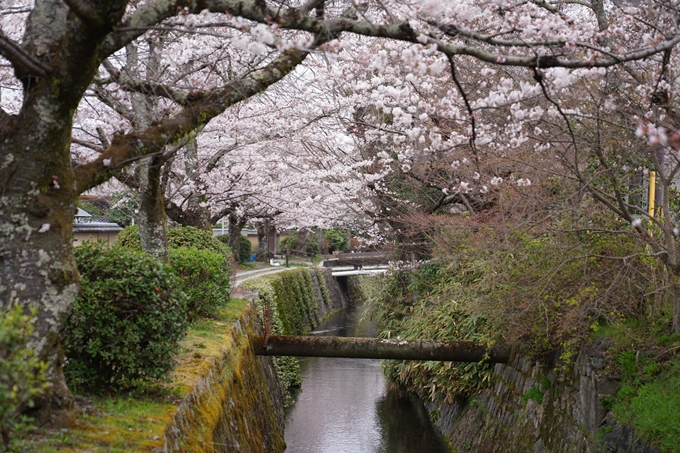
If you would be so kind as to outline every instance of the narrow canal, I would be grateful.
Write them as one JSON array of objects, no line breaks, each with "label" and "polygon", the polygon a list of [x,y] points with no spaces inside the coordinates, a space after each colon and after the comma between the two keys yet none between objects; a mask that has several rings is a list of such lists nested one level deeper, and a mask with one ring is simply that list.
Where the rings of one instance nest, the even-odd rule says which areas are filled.
[{"label": "narrow canal", "polygon": [[[440,436],[432,426],[423,407],[389,389],[381,370],[380,361],[367,359],[317,358],[301,358],[303,384],[296,397],[296,403],[287,415],[285,429],[286,453],[410,453],[414,452],[447,453],[448,450]],[[360,309],[348,309],[327,320],[312,334],[342,336],[375,337],[375,325],[360,315]]]}]

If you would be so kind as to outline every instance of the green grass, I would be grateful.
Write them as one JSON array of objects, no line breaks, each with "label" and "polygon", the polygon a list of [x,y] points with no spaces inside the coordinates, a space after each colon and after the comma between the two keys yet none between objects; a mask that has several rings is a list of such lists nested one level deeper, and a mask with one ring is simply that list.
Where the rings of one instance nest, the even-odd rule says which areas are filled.
[{"label": "green grass", "polygon": [[145,398],[132,398],[125,396],[118,397],[89,397],[92,405],[90,414],[83,414],[77,418],[77,425],[75,429],[50,431],[38,430],[31,436],[16,442],[16,451],[29,451],[37,453],[61,453],[99,451],[121,453],[130,451],[147,452],[162,448],[164,443],[163,432],[175,411],[175,405],[166,402]]}]

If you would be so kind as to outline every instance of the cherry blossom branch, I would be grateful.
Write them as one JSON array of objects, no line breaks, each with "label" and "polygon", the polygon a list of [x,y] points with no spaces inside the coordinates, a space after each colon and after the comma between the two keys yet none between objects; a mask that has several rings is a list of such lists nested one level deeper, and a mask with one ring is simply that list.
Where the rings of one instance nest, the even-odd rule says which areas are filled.
[{"label": "cherry blossom branch", "polygon": [[453,56],[449,56],[448,59],[450,64],[452,79],[462,97],[471,121],[471,135],[469,143],[475,157],[477,166],[479,166],[479,159],[476,147],[476,140],[477,136],[476,131],[476,123],[475,116],[467,96],[460,82],[457,77],[455,64]]},{"label": "cherry blossom branch", "polygon": [[[234,81],[224,86],[205,93],[199,101],[185,108],[172,117],[159,122],[142,131],[116,136],[108,149],[92,162],[76,166],[74,170],[78,193],[81,193],[109,179],[113,171],[126,165],[133,159],[160,152],[164,146],[175,142],[208,123],[211,119],[223,112],[226,108],[262,91],[285,76],[306,58],[309,52],[296,49],[288,49],[264,68],[253,73],[247,78]],[[323,44],[321,40],[316,45]]]},{"label": "cherry blossom branch", "polygon": [[[366,36],[386,38],[415,43],[421,43],[418,38],[423,34],[413,29],[409,22],[378,24],[343,16],[322,20],[302,14],[300,8],[273,6],[259,0],[209,0],[205,2],[197,2],[189,6],[189,12],[196,14],[206,8],[212,12],[228,13],[253,21],[266,24],[275,24],[282,28],[309,32],[328,40],[334,39],[344,32],[349,32]],[[504,54],[465,44],[447,43],[429,38],[437,44],[438,50],[448,56],[459,55],[467,55],[492,64],[538,68],[562,67],[570,68],[610,67],[628,61],[642,60],[676,46],[680,41],[680,36],[671,36],[658,44],[639,48],[622,54],[606,53],[603,48],[598,50],[602,57],[587,56],[570,58],[565,56],[545,55],[536,55],[534,51],[529,55]],[[121,24],[102,43],[100,57],[105,58],[142,34],[142,28],[159,23],[164,19],[174,16],[177,12],[177,2],[170,0],[161,0],[142,5],[126,23]],[[518,46],[533,49],[540,43],[532,44],[523,43]],[[568,45],[566,41],[561,45]]]},{"label": "cherry blossom branch", "polygon": [[187,102],[190,100],[190,96],[183,92],[167,85],[138,79],[133,77],[125,71],[121,71],[114,67],[108,59],[104,59],[102,63],[105,68],[111,77],[111,80],[119,84],[122,88],[126,90],[145,94],[158,97],[163,97],[171,100],[182,106],[186,106]]},{"label": "cherry blossom branch", "polygon": [[9,38],[0,29],[0,54],[10,62],[19,78],[29,75],[45,77],[50,73],[50,68],[39,61],[27,52],[17,43]]}]

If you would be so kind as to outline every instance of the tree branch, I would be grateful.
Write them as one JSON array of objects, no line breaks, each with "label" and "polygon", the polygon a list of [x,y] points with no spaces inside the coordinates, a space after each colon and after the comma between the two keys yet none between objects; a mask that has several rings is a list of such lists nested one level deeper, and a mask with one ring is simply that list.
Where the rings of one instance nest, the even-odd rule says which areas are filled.
[{"label": "tree branch", "polygon": [[72,12],[82,20],[86,24],[94,28],[101,27],[103,24],[103,20],[92,5],[86,0],[63,0]]},{"label": "tree branch", "polygon": [[171,100],[182,106],[186,106],[189,96],[185,93],[169,86],[148,81],[144,81],[133,77],[124,70],[120,71],[112,65],[108,59],[104,59],[102,63],[105,68],[111,77],[111,80],[119,84],[124,90],[136,92],[158,97],[163,97]]},{"label": "tree branch", "polygon": [[[109,179],[116,170],[143,156],[160,152],[165,145],[174,143],[206,124],[229,107],[262,91],[285,76],[306,58],[309,52],[296,49],[288,49],[264,68],[254,72],[247,78],[234,81],[224,86],[206,93],[203,99],[184,109],[174,116],[159,122],[144,130],[115,137],[110,147],[96,159],[90,163],[79,165],[74,169],[78,193],[81,193]],[[321,39],[316,45],[323,44]]]},{"label": "tree branch", "polygon": [[18,78],[21,78],[29,75],[45,77],[49,74],[50,68],[36,59],[28,53],[17,43],[9,38],[0,30],[0,54],[9,61],[12,65]]},{"label": "tree branch", "polygon": [[[413,29],[409,22],[378,24],[341,16],[323,20],[303,14],[300,8],[284,8],[279,5],[270,5],[263,1],[227,0],[208,0],[204,2],[194,2],[189,8],[190,13],[198,14],[204,8],[212,12],[227,13],[260,23],[275,24],[284,29],[306,31],[321,37],[327,41],[335,38],[345,31],[365,36],[380,37],[420,44],[418,37],[421,33]],[[573,57],[550,55],[536,55],[536,46],[547,45],[552,43],[517,43],[519,48],[527,49],[527,55],[517,55],[511,52],[504,54],[457,42],[447,43],[430,37],[430,41],[436,43],[439,51],[448,56],[459,55],[467,55],[492,64],[536,68],[564,67],[571,68],[609,67],[628,61],[642,60],[671,48],[680,43],[680,35],[671,35],[666,39],[652,46],[643,47],[621,54],[608,53],[605,49],[596,48],[586,43],[581,44],[602,54],[598,57],[577,54]],[[126,23],[120,24],[102,43],[100,57],[107,57],[144,33],[146,29],[177,13],[177,2],[170,0],[160,0],[143,4]],[[562,48],[566,47],[568,43],[557,39],[554,45]],[[544,8],[551,5],[545,2]]]}]

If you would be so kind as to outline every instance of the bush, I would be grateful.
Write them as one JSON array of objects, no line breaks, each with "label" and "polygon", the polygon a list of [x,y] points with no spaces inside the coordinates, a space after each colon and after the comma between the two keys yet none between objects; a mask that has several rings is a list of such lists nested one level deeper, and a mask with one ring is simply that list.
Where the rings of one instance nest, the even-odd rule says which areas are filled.
[{"label": "bush", "polygon": [[239,241],[239,258],[240,262],[246,262],[250,261],[250,259],[252,252],[252,245],[248,239],[244,236],[240,234]]},{"label": "bush", "polygon": [[48,387],[45,375],[48,366],[36,358],[33,350],[26,346],[33,331],[33,322],[35,311],[30,315],[26,315],[18,304],[6,311],[2,311],[0,321],[0,432],[6,450],[10,450],[10,442],[12,435],[24,422],[22,412],[33,406],[35,398],[39,397]]},{"label": "bush", "polygon": [[230,271],[229,260],[222,254],[209,250],[201,250],[194,247],[178,247],[169,249],[169,264],[181,279],[185,293],[188,299],[188,310],[190,318],[194,319],[199,316],[213,316],[218,308],[228,303],[230,295]]},{"label": "bush", "polygon": [[[180,227],[169,229],[167,233],[168,248],[183,247],[193,247],[203,250],[211,250],[229,257],[231,253],[229,246],[212,237],[212,232],[189,226]],[[142,247],[139,235],[139,229],[138,225],[131,225],[119,232],[114,243],[114,246],[142,251]]]},{"label": "bush", "polygon": [[[252,245],[248,239],[245,236],[241,235],[239,237],[239,262],[243,263],[249,261],[252,253]],[[229,245],[229,235],[220,235],[214,238],[225,244]]]},{"label": "bush", "polygon": [[81,274],[81,287],[71,313],[62,329],[62,338],[67,360],[64,370],[70,385],[98,390],[106,388],[123,388],[143,381],[162,378],[173,367],[172,357],[187,328],[186,297],[181,291],[177,291],[181,283],[168,266],[147,254],[121,248],[108,248],[101,243],[87,242],[74,250],[77,265]]},{"label": "bush", "polygon": [[121,231],[117,235],[115,240],[113,244],[114,247],[119,247],[134,250],[141,251],[142,247],[139,233],[139,229],[138,225],[131,225],[126,227]]},{"label": "bush", "polygon": [[288,254],[294,251],[297,247],[297,234],[292,234],[280,240],[278,246],[280,254]]},{"label": "bush", "polygon": [[344,232],[337,230],[332,229],[324,231],[324,236],[328,244],[328,250],[330,254],[334,251],[347,251],[349,248],[349,236]]},{"label": "bush", "polygon": [[[298,234],[297,232],[282,239],[279,243],[279,254],[289,254],[293,252],[297,249],[298,243]],[[307,242],[306,253],[311,256],[316,256],[320,251],[320,247],[318,241],[314,237],[310,237]]]}]

